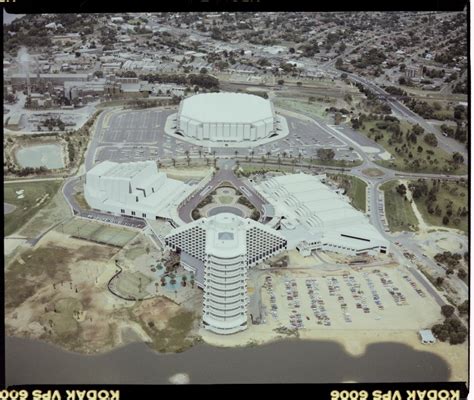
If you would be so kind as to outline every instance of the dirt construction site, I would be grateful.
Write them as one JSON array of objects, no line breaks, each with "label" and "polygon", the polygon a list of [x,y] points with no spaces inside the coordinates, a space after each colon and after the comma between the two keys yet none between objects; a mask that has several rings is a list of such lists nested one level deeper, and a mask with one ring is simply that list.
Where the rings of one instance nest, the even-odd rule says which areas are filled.
[{"label": "dirt construction site", "polygon": [[[163,351],[177,351],[192,344],[195,339],[194,330],[198,324],[201,300],[198,295],[180,305],[156,292],[144,300],[130,301],[122,299],[109,291],[108,283],[118,271],[115,261],[121,250],[116,247],[75,238],[53,230],[46,235],[36,246],[25,251],[9,263],[5,272],[5,318],[7,335],[40,339],[57,344],[66,349],[83,353],[105,352],[132,341],[144,341]],[[146,241],[136,241],[137,245],[132,248],[133,256],[146,253]],[[129,269],[130,274],[139,274],[139,269]]]}]

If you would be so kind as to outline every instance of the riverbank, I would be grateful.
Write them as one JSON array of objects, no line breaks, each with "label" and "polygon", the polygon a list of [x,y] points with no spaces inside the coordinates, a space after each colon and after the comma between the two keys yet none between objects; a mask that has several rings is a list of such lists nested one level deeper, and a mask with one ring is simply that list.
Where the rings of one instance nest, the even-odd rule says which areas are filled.
[{"label": "riverbank", "polygon": [[449,365],[427,346],[425,351],[418,351],[404,344],[391,342],[374,343],[368,347],[363,357],[353,356],[334,340],[315,341],[303,340],[285,340],[260,346],[227,349],[201,344],[195,346],[184,352],[172,354],[162,354],[155,352],[143,343],[133,343],[105,354],[88,356],[67,352],[55,346],[40,341],[6,337],[6,381],[8,385],[29,384],[166,384],[178,374],[188,376],[190,384],[253,383],[316,383],[339,382],[431,382],[453,380]]},{"label": "riverbank", "polygon": [[[417,331],[411,330],[381,330],[377,331],[355,330],[317,330],[301,329],[298,334],[299,338],[306,341],[333,341],[342,346],[349,355],[356,357],[364,357],[370,347],[385,342],[397,343],[408,346],[416,351],[433,353],[445,360],[448,365],[451,375],[448,380],[455,381],[468,381],[468,348],[467,343],[460,345],[451,345],[447,343],[438,342],[432,345],[425,345],[421,343]],[[290,337],[276,332],[264,325],[256,325],[245,331],[230,336],[217,335],[201,329],[200,333],[204,342],[213,346],[229,348],[237,347],[258,346],[277,342]]]}]

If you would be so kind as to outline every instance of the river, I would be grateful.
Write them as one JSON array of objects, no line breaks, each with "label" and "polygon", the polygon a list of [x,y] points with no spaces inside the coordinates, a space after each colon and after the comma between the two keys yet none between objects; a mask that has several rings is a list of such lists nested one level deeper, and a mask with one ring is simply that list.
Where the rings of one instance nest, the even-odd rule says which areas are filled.
[{"label": "river", "polygon": [[182,353],[172,354],[161,354],[153,351],[145,343],[134,343],[105,354],[89,356],[72,353],[41,341],[7,337],[5,341],[6,384],[85,384],[89,383],[138,384],[169,383],[169,377],[179,373],[188,374],[191,383],[199,384],[216,383],[303,383],[348,382],[447,381],[450,376],[449,366],[443,359],[428,351],[418,351],[404,344],[387,342],[370,345],[364,355],[360,357],[350,355],[336,342],[320,341],[286,340],[260,346],[229,349],[200,344]]}]

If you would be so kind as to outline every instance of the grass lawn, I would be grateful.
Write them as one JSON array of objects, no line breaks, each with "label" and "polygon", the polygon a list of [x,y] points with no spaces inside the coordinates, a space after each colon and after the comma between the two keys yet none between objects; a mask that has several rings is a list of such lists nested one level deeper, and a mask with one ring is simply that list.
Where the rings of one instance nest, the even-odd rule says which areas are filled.
[{"label": "grass lawn", "polygon": [[[401,148],[402,144],[398,143],[389,144],[389,140],[392,133],[385,130],[378,129],[375,124],[382,121],[369,121],[364,123],[364,128],[359,130],[363,134],[372,139],[373,139],[378,132],[384,136],[376,142],[379,144],[395,158],[392,160],[377,161],[377,164],[388,168],[392,168],[400,171],[413,172],[441,173],[458,174],[467,174],[467,168],[465,164],[455,167],[449,162],[453,156],[438,147],[433,147],[425,143],[421,135],[419,136],[416,144],[410,143],[408,150],[397,153],[395,149],[397,147]],[[403,120],[400,125],[403,134],[413,126]],[[418,160],[420,164],[419,168],[415,168],[412,164],[413,160]],[[435,153],[430,156],[430,160],[427,159],[427,150],[431,150]],[[422,149],[421,154],[417,150],[419,145]],[[370,132],[373,127],[376,133]],[[412,158],[407,154],[412,153]]]},{"label": "grass lawn", "polygon": [[391,232],[400,231],[416,231],[418,228],[418,221],[409,202],[404,200],[405,199],[396,192],[395,187],[400,183],[397,181],[390,181],[380,186],[380,189],[384,191],[385,205],[385,213]]},{"label": "grass lawn", "polygon": [[315,165],[327,166],[342,167],[348,167],[350,168],[361,165],[364,162],[361,160],[348,161],[342,160],[329,160],[325,161],[317,159],[313,159],[312,158],[311,163]]},{"label": "grass lawn", "polygon": [[[41,209],[45,207],[51,200],[62,185],[62,181],[45,181],[17,183],[10,183],[4,182],[4,201],[17,207],[12,213],[5,215],[4,226],[4,235],[7,236],[17,231],[37,213]],[[18,199],[15,192],[20,190],[24,190],[24,199]]]},{"label": "grass lawn", "polygon": [[84,194],[83,192],[79,192],[74,195],[74,197],[78,205],[84,210],[92,210],[85,199]]},{"label": "grass lawn", "polygon": [[232,202],[233,198],[234,197],[228,196],[222,195],[224,196],[218,196],[218,199],[220,203],[225,204],[230,204]]},{"label": "grass lawn", "polygon": [[374,177],[383,176],[384,174],[384,172],[376,168],[369,168],[362,171],[364,174],[365,175],[370,177]]},{"label": "grass lawn", "polygon": [[147,296],[146,288],[152,280],[140,272],[136,272],[132,273],[127,271],[125,271],[118,275],[115,281],[117,291],[124,297],[130,297],[138,299],[143,298]]},{"label": "grass lawn", "polygon": [[351,176],[347,175],[338,174],[334,175],[330,174],[329,176],[341,186],[339,187],[344,187],[346,190],[346,194],[351,200],[351,204],[357,209],[363,212],[366,212],[366,192],[367,184],[362,180],[356,177]]},{"label": "grass lawn", "polygon": [[183,309],[173,316],[167,321],[166,327],[160,329],[155,326],[151,326],[145,321],[141,319],[137,319],[133,312],[129,311],[130,318],[140,324],[143,329],[152,339],[151,347],[160,352],[181,352],[192,346],[196,340],[191,334],[196,320],[199,316],[195,312],[186,310]]},{"label": "grass lawn", "polygon": [[263,172],[263,173],[271,171],[284,172],[290,172],[294,169],[292,167],[284,166],[276,166],[271,165],[271,166],[266,165],[266,166],[261,165],[263,166],[242,165],[242,162],[240,167],[241,169],[243,174],[250,174],[254,173]]},{"label": "grass lawn", "polygon": [[42,325],[52,329],[56,335],[67,337],[77,333],[79,326],[74,316],[75,312],[83,312],[83,307],[81,303],[78,299],[70,298],[64,298],[59,300],[55,304],[55,312],[50,311],[42,315],[40,319]]},{"label": "grass lawn", "polygon": [[318,102],[308,103],[307,98],[305,102],[305,100],[299,100],[291,98],[285,98],[279,97],[274,100],[275,106],[297,112],[303,112],[316,115],[323,118],[327,116],[325,109],[329,107],[328,103],[324,103]]},{"label": "grass lawn", "polygon": [[5,304],[6,308],[13,308],[17,307],[30,297],[34,295],[43,286],[45,281],[52,282],[70,281],[69,268],[66,267],[73,256],[73,251],[64,247],[54,246],[48,247],[41,247],[34,250],[30,249],[22,253],[21,257],[17,259],[10,264],[5,272]]},{"label": "grass lawn", "polygon": [[[436,202],[441,210],[443,211],[441,215],[431,214],[428,211],[427,203],[425,197],[421,197],[415,200],[418,209],[422,215],[425,222],[431,225],[438,226],[444,226],[461,230],[467,234],[468,230],[468,217],[464,217],[456,216],[457,209],[465,207],[469,208],[467,183],[458,183],[454,181],[443,181],[440,185],[440,189],[436,194]],[[442,222],[444,213],[449,202],[452,202],[453,215],[449,218],[449,222],[446,226]],[[429,180],[428,183],[430,190],[433,186],[433,180]],[[457,217],[459,220],[459,224],[454,223]]]}]

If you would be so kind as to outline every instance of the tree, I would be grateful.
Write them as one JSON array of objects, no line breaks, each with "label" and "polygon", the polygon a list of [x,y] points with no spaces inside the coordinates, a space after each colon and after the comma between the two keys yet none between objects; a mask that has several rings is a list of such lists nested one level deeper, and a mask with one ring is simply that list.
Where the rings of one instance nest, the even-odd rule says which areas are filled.
[{"label": "tree", "polygon": [[464,161],[464,157],[459,152],[455,152],[452,156],[452,161],[457,165],[462,164]]},{"label": "tree", "polygon": [[437,277],[435,281],[437,286],[441,286],[443,284],[444,280],[444,278],[442,277]]},{"label": "tree", "polygon": [[449,305],[444,305],[442,306],[441,307],[441,312],[444,317],[447,318],[451,317],[453,315],[454,311],[455,310],[453,306]]},{"label": "tree", "polygon": [[295,49],[292,47],[290,47],[289,50],[290,53],[293,54],[295,53]]},{"label": "tree", "polygon": [[467,274],[465,270],[463,269],[459,269],[458,272],[458,277],[463,280],[467,277]]},{"label": "tree", "polygon": [[406,195],[407,189],[405,185],[403,184],[401,184],[396,187],[396,189],[397,193],[401,195],[403,198]]},{"label": "tree", "polygon": [[318,159],[319,158],[324,161],[328,161],[334,159],[335,155],[335,154],[334,150],[330,149],[327,149],[321,148],[317,150]]},{"label": "tree", "polygon": [[278,83],[277,81],[278,85],[282,86],[280,85],[284,85],[284,81],[285,80],[281,79],[279,81],[278,79]]},{"label": "tree", "polygon": [[425,135],[424,138],[425,143],[433,147],[435,147],[438,145],[438,141],[436,135],[432,133],[429,133]]},{"label": "tree", "polygon": [[412,133],[416,134],[418,136],[423,134],[424,132],[424,130],[420,125],[416,124],[412,127]]},{"label": "tree", "polygon": [[341,69],[343,65],[343,62],[341,58],[340,57],[336,59],[335,66],[337,69]]},{"label": "tree", "polygon": [[458,310],[460,314],[467,314],[469,310],[469,301],[467,300],[466,299],[463,303],[458,306]]}]

